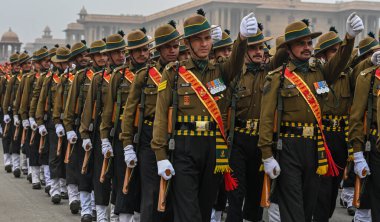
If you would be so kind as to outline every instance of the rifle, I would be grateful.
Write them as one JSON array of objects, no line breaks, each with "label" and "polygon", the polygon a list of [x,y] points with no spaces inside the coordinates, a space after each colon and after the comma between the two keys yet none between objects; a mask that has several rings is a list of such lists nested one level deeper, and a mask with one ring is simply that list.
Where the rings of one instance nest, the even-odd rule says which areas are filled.
[{"label": "rifle", "polygon": [[[373,89],[375,78],[375,74],[374,72],[371,76],[370,87],[367,104],[367,111],[365,115],[365,130],[366,134],[365,153],[366,157],[365,158],[368,165],[369,163],[370,158],[369,157],[371,149],[371,140],[370,142],[371,135],[371,131],[370,133],[373,116]],[[368,178],[368,176],[361,180],[359,176],[357,175],[356,174],[355,183],[354,194],[353,205],[357,208],[361,207],[360,206],[360,199],[362,195],[364,192]],[[361,175],[365,176],[367,173],[364,169]]]},{"label": "rifle", "polygon": [[63,137],[58,137],[58,141],[56,155],[59,156],[61,155],[62,147]]},{"label": "rifle", "polygon": [[[54,74],[52,74],[49,82],[48,83],[47,87],[48,91],[48,97],[45,103],[44,111],[45,111],[43,120],[46,122],[48,118],[48,112],[50,112],[51,108],[52,93],[51,92],[51,85],[53,80]],[[45,136],[41,136],[40,139],[39,150],[39,154],[42,154],[43,150],[45,146],[46,140],[45,141],[46,134]]]},{"label": "rifle", "polygon": [[28,129],[24,128],[23,128],[21,140],[21,146],[22,148],[24,144],[25,144],[27,132],[28,132]]},{"label": "rifle", "polygon": [[[178,61],[176,61],[176,72],[174,77],[173,92],[172,91],[173,102],[172,107],[169,107],[168,118],[168,127],[169,141],[168,146],[170,154],[170,160],[173,164],[175,145],[175,126],[177,121],[178,101],[178,84],[179,68],[180,66]],[[171,180],[165,180],[162,176],[160,180],[159,197],[158,208],[156,209],[160,212],[165,212],[166,208],[166,200],[168,192],[170,188],[170,186]],[[170,175],[170,170],[165,170],[166,175]]]},{"label": "rifle", "polygon": [[[101,87],[103,83],[104,76],[106,69],[104,68],[102,72],[102,74],[101,81],[98,83],[96,99],[94,106],[96,107],[95,112],[93,112],[94,126],[93,128],[91,141],[96,141],[96,135],[95,130],[98,124],[99,119],[99,115],[101,107],[101,100],[102,92]],[[91,155],[92,149],[86,149],[81,173],[84,174],[87,172],[88,164],[89,160]]]},{"label": "rifle", "polygon": [[32,131],[30,140],[29,145],[35,144],[34,143],[36,134],[36,130],[34,131]]},{"label": "rifle", "polygon": [[20,126],[16,126],[13,138],[14,142],[15,141],[19,138],[18,137]]},{"label": "rifle", "polygon": [[[149,76],[150,64],[149,66],[148,64],[146,73],[144,77],[144,83],[142,89],[142,91],[140,97],[140,103],[138,106],[136,111],[134,124],[137,128],[137,132],[134,136],[133,142],[136,144],[136,154],[138,151],[138,149],[140,137],[141,134],[144,117],[145,107],[145,102],[146,96],[144,92],[144,90],[146,87],[147,81]],[[123,193],[126,194],[128,193],[128,187],[129,183],[134,171],[133,168],[131,168],[127,167],[125,174],[124,182],[123,187]],[[131,161],[131,164],[134,164],[134,162]]]}]

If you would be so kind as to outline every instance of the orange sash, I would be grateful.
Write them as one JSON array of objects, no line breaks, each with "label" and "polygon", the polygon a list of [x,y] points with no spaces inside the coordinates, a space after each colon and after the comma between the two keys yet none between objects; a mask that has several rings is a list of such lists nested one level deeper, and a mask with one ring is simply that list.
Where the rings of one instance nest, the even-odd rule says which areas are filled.
[{"label": "orange sash", "polygon": [[149,75],[155,84],[157,86],[158,86],[161,80],[162,75],[160,73],[155,67],[151,67],[149,70]]},{"label": "orange sash", "polygon": [[76,76],[71,73],[69,73],[68,76],[68,80],[72,83],[75,77]]},{"label": "orange sash", "polygon": [[18,81],[21,81],[22,77],[22,74],[18,74],[17,77]]},{"label": "orange sash", "polygon": [[187,70],[184,66],[180,66],[182,67],[179,67],[179,75],[186,81],[184,82],[190,83],[192,88],[196,93],[196,94],[213,118],[218,125],[220,131],[226,143],[226,137],[223,122],[221,113],[218,106],[216,102],[212,96],[205,87],[196,76],[192,72]]},{"label": "orange sash", "polygon": [[88,69],[86,73],[87,78],[91,81],[93,77],[94,72],[90,69]]},{"label": "orange sash", "polygon": [[60,84],[60,79],[58,75],[59,74],[54,73],[52,79],[53,77],[54,82],[58,84],[59,82]]},{"label": "orange sash", "polygon": [[380,80],[380,68],[377,68],[377,69],[375,73],[376,78],[379,80]]},{"label": "orange sash", "polygon": [[40,76],[40,72],[38,72],[35,74],[35,78],[38,79]]},{"label": "orange sash", "polygon": [[126,68],[125,71],[124,75],[125,79],[126,79],[131,83],[133,82],[135,75],[130,70]]},{"label": "orange sash", "polygon": [[317,121],[319,130],[320,130],[323,142],[323,146],[324,146],[328,163],[328,167],[329,169],[325,172],[327,173],[319,173],[323,175],[325,174],[334,176],[339,174],[338,170],[331,156],[330,150],[329,150],[324,133],[323,134],[322,114],[320,106],[316,98],[309,88],[307,84],[294,72],[291,72],[287,67],[285,70],[285,78],[289,80],[292,84],[294,84],[310,107]]},{"label": "orange sash", "polygon": [[104,74],[103,78],[108,84],[110,82],[111,74],[107,73],[107,71],[105,71]]}]

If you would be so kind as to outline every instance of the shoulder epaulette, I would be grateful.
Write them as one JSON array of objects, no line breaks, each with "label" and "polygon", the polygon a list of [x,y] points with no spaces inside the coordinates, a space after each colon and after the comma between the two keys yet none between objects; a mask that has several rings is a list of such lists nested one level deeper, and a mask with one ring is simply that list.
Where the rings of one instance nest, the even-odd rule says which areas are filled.
[{"label": "shoulder epaulette", "polygon": [[379,67],[377,66],[374,66],[370,67],[360,72],[361,77],[362,76],[365,76],[370,73],[371,73]]},{"label": "shoulder epaulette", "polygon": [[[167,70],[171,69],[171,68],[175,69],[177,62],[171,62],[167,64],[165,68]],[[183,65],[182,61],[181,63],[180,61],[180,65]]]},{"label": "shoulder epaulette", "polygon": [[[140,69],[135,72],[136,74],[140,73],[140,72],[145,70],[146,72],[147,67],[144,67]],[[151,67],[152,67],[152,66],[151,65]]]},{"label": "shoulder epaulette", "polygon": [[276,73],[281,72],[282,68],[282,66],[279,67],[273,70],[268,72],[268,76],[274,75]]}]

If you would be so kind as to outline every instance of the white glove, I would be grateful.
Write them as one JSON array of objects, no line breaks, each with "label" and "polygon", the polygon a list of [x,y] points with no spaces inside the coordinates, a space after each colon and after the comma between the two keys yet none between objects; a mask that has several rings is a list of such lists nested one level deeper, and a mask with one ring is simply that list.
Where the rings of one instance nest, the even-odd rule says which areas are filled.
[{"label": "white glove", "polygon": [[273,179],[277,178],[280,174],[281,170],[279,165],[277,161],[273,157],[268,158],[264,160],[263,159],[264,170],[266,174],[270,176],[271,179]]},{"label": "white glove", "polygon": [[245,37],[251,36],[256,34],[258,29],[258,25],[256,17],[255,19],[255,15],[252,11],[251,13],[244,17],[241,22],[240,27],[240,34]]},{"label": "white glove", "polygon": [[[370,170],[368,165],[365,159],[364,160],[363,152],[357,152],[355,153],[354,154],[354,170],[355,174],[359,176],[361,178],[363,178],[370,174]],[[363,175],[363,170],[367,171],[365,175]]]},{"label": "white glove", "polygon": [[75,132],[73,131],[68,131],[67,134],[67,139],[70,144],[74,144],[76,143],[78,138]]},{"label": "white glove", "polygon": [[137,157],[133,147],[133,145],[127,145],[124,149],[124,155],[125,163],[126,163],[128,168],[135,168],[133,167],[137,166]]},{"label": "white glove", "polygon": [[93,149],[92,144],[90,139],[84,139],[82,143],[82,146],[85,151],[88,151],[92,149],[92,147]]},{"label": "white glove", "polygon": [[14,126],[16,126],[16,127],[20,125],[20,121],[18,115],[14,115],[13,117],[14,121]]},{"label": "white glove", "polygon": [[210,26],[213,28],[211,32],[211,38],[212,38],[214,42],[220,41],[222,38],[222,31],[221,27],[218,27],[215,25]]},{"label": "white glove", "polygon": [[38,126],[34,119],[35,118],[29,117],[29,121],[31,126],[31,128],[34,132],[38,127]]},{"label": "white glove", "polygon": [[5,114],[3,119],[6,124],[8,124],[11,120],[9,115],[7,113],[6,116]]},{"label": "white glove", "polygon": [[356,16],[356,12],[353,12],[347,19],[346,26],[346,30],[348,34],[352,37],[355,37],[364,30],[364,27],[362,19],[357,15]]},{"label": "white glove", "polygon": [[377,51],[373,53],[371,59],[372,64],[376,66],[380,65],[380,51]]},{"label": "white glove", "polygon": [[101,139],[102,143],[102,153],[106,158],[107,152],[109,152],[111,153],[111,156],[113,156],[113,152],[111,144],[107,138],[105,139]]},{"label": "white glove", "polygon": [[29,129],[30,125],[29,120],[27,119],[23,120],[22,119],[22,124],[23,128],[28,129]]},{"label": "white glove", "polygon": [[47,135],[47,131],[45,125],[40,125],[39,127],[38,125],[39,133],[42,137],[43,136]]},{"label": "white glove", "polygon": [[[172,179],[170,178],[175,175],[175,172],[173,167],[169,160],[165,159],[166,160],[161,160],[157,162],[158,174],[158,175],[162,177],[166,180]],[[170,170],[170,174],[168,175],[166,174],[166,170]]]},{"label": "white glove", "polygon": [[57,136],[60,137],[61,137],[65,135],[65,131],[62,125],[63,124],[56,124],[55,127]]}]

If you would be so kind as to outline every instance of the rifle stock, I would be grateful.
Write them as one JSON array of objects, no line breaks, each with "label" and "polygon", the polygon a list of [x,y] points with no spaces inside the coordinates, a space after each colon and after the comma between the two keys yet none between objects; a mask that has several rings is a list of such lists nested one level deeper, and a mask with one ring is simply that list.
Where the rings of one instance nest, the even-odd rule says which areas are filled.
[{"label": "rifle stock", "polygon": [[25,128],[23,128],[21,140],[21,148],[25,143],[26,139],[26,135],[27,129]]},{"label": "rifle stock", "polygon": [[19,130],[20,126],[16,126],[13,138],[14,141],[18,139]]},{"label": "rifle stock", "polygon": [[[360,206],[360,197],[363,190],[362,181],[361,179],[357,174],[355,178],[354,193],[353,201],[352,203],[354,207],[359,208]],[[367,173],[366,170],[363,170],[362,174],[364,177]]]},{"label": "rifle stock", "polygon": [[63,138],[61,137],[59,137],[58,140],[57,148],[57,152],[56,155],[59,156],[61,155],[62,147]]},{"label": "rifle stock", "polygon": [[264,208],[269,208],[271,203],[270,202],[270,198],[271,184],[270,177],[265,173],[264,172],[264,177],[262,190],[260,206]]},{"label": "rifle stock", "polygon": [[36,133],[36,131],[32,131],[32,132],[29,144],[31,145],[34,144]]},{"label": "rifle stock", "polygon": [[[129,183],[133,172],[133,168],[131,168],[127,167],[126,169],[124,181],[123,188],[123,193],[126,194],[128,193]],[[131,164],[133,164],[135,163],[131,161]]]},{"label": "rifle stock", "polygon": [[82,165],[81,174],[83,175],[87,173],[88,165],[91,153],[91,150],[86,150],[85,153],[84,160]]},{"label": "rifle stock", "polygon": [[107,170],[109,166],[109,161],[111,156],[111,152],[109,150],[106,154],[106,156],[104,157],[102,166],[101,173],[99,180],[102,184],[105,180],[105,176],[107,172]]},{"label": "rifle stock", "polygon": [[[161,176],[160,182],[159,197],[158,202],[158,206],[157,210],[160,212],[165,212],[166,208],[166,201],[168,186],[168,182],[170,182],[166,180],[162,177]],[[168,168],[165,172],[165,173],[168,177],[170,175],[170,171]]]},{"label": "rifle stock", "polygon": [[39,146],[39,154],[41,154],[42,153],[44,148],[46,134],[45,136],[41,136]]},{"label": "rifle stock", "polygon": [[71,143],[68,142],[66,151],[65,156],[64,163],[68,164],[70,159],[71,147]]},{"label": "rifle stock", "polygon": [[3,134],[4,137],[6,137],[8,133],[10,127],[10,123],[6,123]]}]

